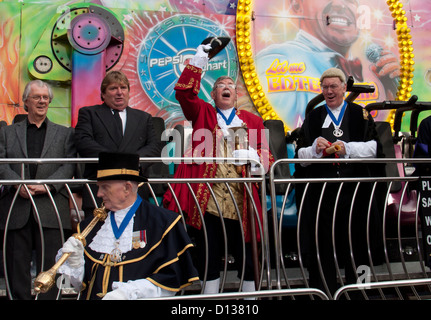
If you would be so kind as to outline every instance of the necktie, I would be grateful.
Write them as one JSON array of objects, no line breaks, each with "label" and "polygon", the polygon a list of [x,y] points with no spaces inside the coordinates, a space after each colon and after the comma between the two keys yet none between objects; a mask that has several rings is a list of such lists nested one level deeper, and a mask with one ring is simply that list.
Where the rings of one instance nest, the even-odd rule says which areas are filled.
[{"label": "necktie", "polygon": [[114,113],[114,117],[115,121],[118,131],[119,132],[121,137],[123,136],[123,131],[122,122],[121,118],[119,114],[119,110],[114,109],[113,111]]},{"label": "necktie", "polygon": [[114,118],[115,126],[117,129],[116,135],[117,137],[117,143],[121,143],[121,141],[123,138],[123,123],[121,120],[119,112],[121,111],[113,109],[114,113]]}]

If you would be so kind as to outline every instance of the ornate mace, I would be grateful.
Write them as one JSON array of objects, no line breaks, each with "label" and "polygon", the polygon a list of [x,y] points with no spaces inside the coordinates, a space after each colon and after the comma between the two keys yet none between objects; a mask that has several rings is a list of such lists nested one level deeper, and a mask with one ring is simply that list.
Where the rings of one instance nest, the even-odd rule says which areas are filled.
[{"label": "ornate mace", "polygon": [[[39,273],[37,277],[34,282],[34,290],[37,294],[40,293],[46,293],[51,289],[55,282],[55,277],[59,268],[69,257],[71,253],[63,253],[59,260],[47,271]],[[88,226],[80,233],[76,233],[72,236],[81,241],[84,246],[86,246],[86,241],[85,239],[91,231],[99,221],[104,221],[107,216],[107,211],[102,203],[102,207],[94,209],[93,213],[94,217]]]}]

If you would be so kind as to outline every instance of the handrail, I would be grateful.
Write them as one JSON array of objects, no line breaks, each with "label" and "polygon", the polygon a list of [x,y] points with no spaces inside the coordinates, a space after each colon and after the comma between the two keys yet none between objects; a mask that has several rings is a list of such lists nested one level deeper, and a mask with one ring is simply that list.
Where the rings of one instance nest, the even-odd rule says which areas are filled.
[{"label": "handrail", "polygon": [[[150,177],[146,183],[150,189],[151,194],[157,204],[156,196],[152,189],[151,184],[168,184],[169,189],[171,184],[186,184],[190,186],[193,184],[204,183],[208,185],[214,183],[224,183],[227,185],[230,183],[240,183],[244,184],[246,192],[250,197],[251,193],[250,189],[246,184],[248,183],[259,184],[263,192],[262,197],[262,204],[263,212],[266,213],[265,190],[265,175],[254,175],[248,178],[185,178],[181,179],[167,178],[156,178]],[[17,185],[38,184],[48,185],[51,184],[64,184],[71,198],[73,195],[69,186],[76,185],[82,185],[86,186],[96,183],[96,180],[92,180],[77,178],[79,179],[30,179],[8,180],[0,180],[0,186]],[[48,163],[93,163],[99,160],[96,158],[77,158],[73,159],[69,158],[57,158],[31,159],[28,158],[24,159],[0,159],[0,165],[15,163],[21,164],[24,171],[24,164],[33,163],[41,164]],[[140,158],[140,162],[161,162],[168,163],[172,161],[183,162],[189,163],[194,161],[198,163],[202,163],[206,161],[223,162],[248,161],[257,165],[260,163],[254,159],[242,158],[199,157],[201,158]],[[268,244],[263,236],[262,240],[261,263],[260,262],[261,269],[260,273],[262,281],[265,267],[270,268],[270,263],[264,259],[269,259],[266,253],[268,249]],[[260,234],[264,234],[267,232],[265,224],[265,220],[261,221],[260,217],[256,217]],[[4,260],[3,262],[6,269],[5,240],[4,243]],[[36,204],[32,202],[33,207],[36,209],[36,218],[40,221],[37,211]],[[8,229],[6,225],[6,231],[3,238],[7,239]],[[59,224],[59,228],[63,229],[60,219],[57,219]],[[73,199],[75,210],[78,209],[75,199]],[[256,205],[253,199],[251,203],[257,210]],[[12,208],[15,202],[13,202],[8,216],[10,216]],[[41,239],[43,242],[43,233],[41,229]],[[180,212],[183,221],[185,220],[182,212]],[[7,275],[6,273],[6,286],[8,287]],[[231,196],[234,202],[233,194],[231,192]],[[243,280],[241,278],[240,289]],[[227,259],[225,259],[225,266],[227,263]],[[203,283],[202,290],[206,284]],[[219,207],[216,199],[216,206]],[[179,200],[175,200],[178,205]],[[270,279],[266,282],[270,284]],[[193,192],[191,187],[189,191]],[[263,173],[262,169],[259,173]],[[54,200],[52,203],[55,206]]]},{"label": "handrail", "polygon": [[[152,191],[152,184],[165,184],[172,191],[171,184],[180,183],[188,185],[190,190],[192,185],[198,183],[204,183],[209,186],[213,183],[258,183],[261,187],[261,196],[263,220],[258,222],[259,230],[263,235],[260,272],[261,277],[260,290],[248,293],[242,292],[221,293],[214,295],[191,294],[199,286],[195,285],[182,295],[164,299],[237,299],[252,297],[258,298],[287,296],[308,295],[313,298],[317,296],[324,300],[336,299],[352,290],[361,290],[369,286],[374,289],[394,288],[397,292],[398,297],[402,299],[403,292],[399,291],[398,287],[410,287],[416,298],[421,298],[420,292],[413,288],[417,285],[428,285],[431,293],[431,280],[429,276],[429,268],[425,266],[421,256],[420,240],[417,210],[418,206],[415,201],[415,234],[407,240],[403,238],[403,232],[400,227],[403,207],[403,202],[415,199],[410,199],[408,186],[420,178],[416,176],[412,176],[340,178],[312,178],[276,177],[275,173],[278,166],[288,163],[300,164],[305,162],[312,164],[345,163],[392,163],[413,165],[417,163],[431,163],[431,158],[383,158],[379,159],[280,159],[275,161],[266,175],[255,175],[249,178],[186,178],[180,179],[153,177],[148,178],[147,184]],[[373,282],[343,285],[336,293],[332,294],[310,287],[300,251],[298,256],[299,267],[285,266],[284,261],[286,254],[282,245],[283,237],[288,232],[282,228],[282,217],[277,218],[277,209],[283,213],[287,195],[295,190],[295,186],[300,185],[307,187],[315,183],[369,183],[373,185],[387,183],[387,187],[385,203],[389,203],[393,196],[390,192],[391,183],[398,181],[405,183],[400,193],[400,204],[396,209],[395,223],[398,229],[394,239],[395,250],[401,257],[399,261],[394,262],[387,258],[384,265],[376,267],[371,261],[370,268]],[[64,184],[70,197],[72,197],[71,185],[88,185],[96,183],[96,180],[79,179],[34,179],[0,180],[0,186],[20,184]],[[17,163],[21,164],[32,163],[83,163],[98,162],[97,158],[54,159],[0,159],[0,165],[8,163]],[[161,161],[166,164],[174,161],[178,163],[194,161],[201,163],[205,161],[234,161],[239,159],[233,158],[179,158],[141,158],[140,162],[154,162]],[[419,260],[409,260],[405,259],[406,252],[404,248],[406,240],[413,241],[412,250],[419,253]],[[284,195],[275,194],[275,185],[288,184]],[[284,197],[282,207],[276,205],[279,196]],[[272,218],[266,215],[268,203],[271,207]],[[383,219],[390,219],[390,213],[382,212]],[[389,256],[389,248],[385,242],[385,257]],[[224,273],[224,280],[222,286],[227,285],[229,280]],[[298,204],[298,223],[300,223],[300,204]],[[384,229],[385,241],[391,240]],[[269,240],[273,240],[273,249],[270,250]],[[78,206],[73,199],[73,206],[76,210]],[[265,189],[269,179],[269,190]],[[246,193],[251,194],[250,190],[246,187]],[[385,298],[384,294],[380,291],[381,298]],[[183,213],[180,208],[180,213],[184,221]],[[253,159],[244,159],[253,162]],[[153,198],[157,196],[152,192]],[[178,199],[174,199],[178,205]],[[275,283],[275,289],[271,288]],[[272,228],[268,230],[271,224]]]},{"label": "handrail", "polygon": [[[333,163],[349,163],[353,164],[376,163],[394,163],[414,165],[416,163],[431,163],[431,158],[414,158],[350,159],[330,159],[279,159],[270,167],[269,176],[270,193],[276,254],[275,259],[275,281],[280,289],[283,275],[285,282],[289,287],[289,268],[281,268],[288,253],[282,251],[282,239],[293,233],[296,233],[297,249],[297,261],[302,278],[302,282],[299,286],[309,287],[302,254],[302,246],[299,230],[302,223],[302,202],[296,203],[296,210],[297,224],[296,228],[283,227],[282,223],[288,195],[296,190],[295,186],[303,185],[303,194],[309,192],[308,187],[316,183],[320,183],[324,189],[326,185],[337,183],[341,185],[349,183],[358,186],[364,183],[368,183],[373,197],[377,184],[386,186],[384,203],[386,206],[381,214],[383,220],[382,224],[384,229],[380,231],[383,237],[385,262],[382,264],[374,265],[370,250],[370,234],[369,225],[367,225],[367,243],[369,259],[368,273],[378,284],[388,277],[392,281],[399,280],[399,277],[406,278],[404,284],[409,287],[417,299],[421,299],[421,294],[414,288],[415,282],[409,282],[413,277],[430,278],[429,266],[425,266],[421,252],[420,222],[418,213],[419,203],[416,193],[410,196],[411,188],[408,186],[420,179],[431,179],[431,176],[394,176],[368,177],[338,178],[308,178],[284,177],[276,176],[277,166],[294,163],[296,164],[307,163],[315,165]],[[414,221],[407,226],[412,229],[415,235],[406,237],[402,219],[408,214],[409,219]],[[396,194],[391,192],[391,184],[397,181],[403,182],[403,189]],[[351,288],[343,285],[343,277],[337,265],[337,256],[334,252],[334,257],[338,281],[342,287]],[[389,236],[386,223],[395,224],[395,234]],[[349,215],[349,242],[351,251],[351,223],[352,207],[349,212],[345,213]],[[276,193],[280,185],[287,186],[284,195]],[[372,286],[377,289],[381,298],[386,299],[385,295],[376,284]],[[330,292],[325,292],[330,299],[338,299],[338,296],[332,296]],[[410,251],[416,253],[415,260],[408,256]],[[402,298],[403,293],[394,287],[398,297]],[[355,262],[351,252],[352,266],[360,267]],[[408,240],[411,249],[404,249]],[[371,206],[371,201],[368,205],[368,215],[370,214]],[[333,246],[335,246],[333,228],[332,235]],[[304,196],[300,199],[296,198],[296,201],[304,201]],[[316,229],[313,239],[317,236],[318,229]],[[347,290],[343,290],[340,294],[347,294]],[[392,260],[398,254],[398,260]],[[318,190],[317,199],[321,193]],[[322,200],[317,205],[319,209]],[[395,236],[393,240],[387,237]],[[431,291],[431,286],[427,289]]]}]

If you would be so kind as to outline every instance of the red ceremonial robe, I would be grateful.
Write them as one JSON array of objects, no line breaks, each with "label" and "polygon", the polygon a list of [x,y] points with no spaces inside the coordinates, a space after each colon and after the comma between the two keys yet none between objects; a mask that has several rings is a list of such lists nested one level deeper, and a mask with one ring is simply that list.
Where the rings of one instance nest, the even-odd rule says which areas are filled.
[{"label": "red ceremonial robe", "polygon": [[[200,86],[202,70],[191,65],[187,65],[180,77],[175,87],[176,95],[185,116],[192,124],[193,130],[192,149],[185,155],[197,157],[201,156],[216,157],[216,141],[224,138],[217,121],[217,111],[213,106],[198,97]],[[259,154],[262,163],[266,169],[275,161],[269,149],[262,118],[244,110],[237,110],[236,115],[247,125],[250,144]],[[203,227],[198,208],[186,183],[171,184],[182,210],[186,217],[187,224],[198,229]],[[181,163],[175,173],[174,178],[215,178],[218,163],[214,162],[194,164]],[[191,185],[197,199],[201,210],[204,215],[211,195],[206,183],[195,183]],[[246,242],[251,240],[247,210],[246,192],[244,188],[244,197],[242,219]],[[173,211],[179,211],[172,193],[169,189],[164,196],[163,203],[165,207]],[[262,210],[257,185],[253,183],[252,188],[253,197],[258,210],[258,215],[262,220]],[[193,141],[197,138],[195,134],[198,129],[205,129],[212,134],[212,142],[204,134],[201,140]],[[204,155],[204,149],[213,151],[209,154]],[[245,169],[242,174],[245,178]],[[206,143],[203,149],[202,143]],[[253,137],[249,132],[253,132]]]}]

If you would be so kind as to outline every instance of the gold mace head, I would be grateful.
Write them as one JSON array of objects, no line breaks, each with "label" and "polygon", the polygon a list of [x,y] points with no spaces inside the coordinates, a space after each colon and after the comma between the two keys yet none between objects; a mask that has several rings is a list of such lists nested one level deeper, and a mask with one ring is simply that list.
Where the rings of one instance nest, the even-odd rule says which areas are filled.
[{"label": "gold mace head", "polygon": [[48,271],[39,273],[37,277],[34,282],[34,289],[35,293],[45,293],[49,291],[51,289],[55,282],[55,273],[54,273],[49,270]]},{"label": "gold mace head", "polygon": [[102,206],[99,208],[95,208],[93,211],[94,218],[95,217],[97,217],[100,221],[104,221],[105,220],[107,216],[107,212],[103,203],[102,202]]}]

